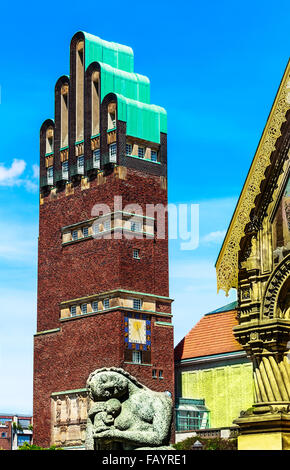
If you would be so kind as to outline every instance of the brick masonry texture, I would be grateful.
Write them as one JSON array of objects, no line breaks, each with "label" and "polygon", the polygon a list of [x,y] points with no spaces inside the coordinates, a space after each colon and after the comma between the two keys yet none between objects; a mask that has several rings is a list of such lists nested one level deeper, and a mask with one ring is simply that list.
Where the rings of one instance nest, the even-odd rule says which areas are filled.
[{"label": "brick masonry texture", "polygon": [[[113,213],[113,195],[120,195],[123,199],[123,206],[130,203],[139,203],[145,212],[145,204],[167,203],[167,193],[160,185],[160,177],[143,173],[133,169],[127,169],[126,180],[119,179],[114,172],[107,173],[105,183],[99,185],[97,179],[90,180],[90,188],[82,191],[80,183],[75,185],[73,194],[67,197],[64,190],[57,192],[56,196],[46,195],[40,209],[38,279],[38,309],[37,332],[60,328],[58,332],[35,336],[34,363],[34,443],[45,447],[50,445],[51,421],[50,412],[51,393],[61,391],[84,388],[89,374],[97,368],[115,366],[124,368],[150,388],[159,391],[167,390],[174,394],[173,328],[155,325],[155,321],[169,321],[169,317],[152,315],[152,331],[151,366],[124,363],[124,312],[118,310],[85,317],[81,316],[60,322],[60,302],[119,288],[164,296],[169,296],[168,279],[168,240],[146,239],[124,240],[88,239],[84,241],[66,246],[62,245],[61,228],[76,223],[92,218],[91,211],[95,203],[106,203]],[[156,304],[157,311],[170,314],[170,305],[159,300]],[[163,371],[163,379],[152,379],[152,368]],[[139,248],[141,260],[134,260],[132,256],[133,248]]]}]

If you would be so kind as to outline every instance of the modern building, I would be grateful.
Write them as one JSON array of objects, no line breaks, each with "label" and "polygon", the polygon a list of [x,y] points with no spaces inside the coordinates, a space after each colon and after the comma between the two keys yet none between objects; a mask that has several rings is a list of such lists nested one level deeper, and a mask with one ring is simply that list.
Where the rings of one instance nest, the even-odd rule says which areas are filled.
[{"label": "modern building", "polygon": [[89,405],[86,384],[89,374],[98,368],[115,366],[123,368],[153,390],[170,392],[174,396],[173,330],[168,279],[168,254],[167,215],[163,211],[157,218],[156,205],[167,206],[167,141],[166,110],[150,103],[150,83],[148,78],[134,72],[134,56],[131,48],[107,41],[80,31],[71,40],[70,53],[70,76],[61,76],[55,86],[55,118],[44,121],[40,131],[40,208],[38,266],[38,300],[37,329],[34,346],[34,443],[46,447],[53,445],[78,448],[84,446],[87,412]]},{"label": "modern building", "polygon": [[232,302],[224,307],[206,314],[179,343],[175,348],[176,392],[176,430],[177,440],[182,440],[196,431],[203,429],[217,429],[232,428],[234,420],[242,410],[246,410],[251,406],[253,399],[253,388],[252,365],[239,343],[235,340],[232,328],[238,324],[237,315],[237,302]]},{"label": "modern building", "polygon": [[33,432],[33,425],[32,416],[22,415],[0,414],[0,450],[17,450],[18,448],[26,443],[28,444],[32,444]]}]

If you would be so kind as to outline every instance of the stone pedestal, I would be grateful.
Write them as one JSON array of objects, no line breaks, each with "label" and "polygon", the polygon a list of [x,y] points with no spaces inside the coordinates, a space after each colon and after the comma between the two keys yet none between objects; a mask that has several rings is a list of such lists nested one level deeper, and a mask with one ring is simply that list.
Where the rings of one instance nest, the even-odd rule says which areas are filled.
[{"label": "stone pedestal", "polygon": [[235,420],[235,424],[239,425],[241,434],[238,438],[238,450],[290,450],[290,412],[277,411],[279,412],[271,412],[259,415],[253,413]]}]

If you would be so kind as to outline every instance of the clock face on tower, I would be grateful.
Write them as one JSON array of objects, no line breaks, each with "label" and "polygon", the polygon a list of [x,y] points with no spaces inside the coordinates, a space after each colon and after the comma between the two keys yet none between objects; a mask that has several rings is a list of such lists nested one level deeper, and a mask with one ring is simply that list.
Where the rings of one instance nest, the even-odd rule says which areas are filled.
[{"label": "clock face on tower", "polygon": [[129,342],[131,343],[146,344],[146,321],[141,319],[131,318],[130,317],[128,322],[129,336]]}]

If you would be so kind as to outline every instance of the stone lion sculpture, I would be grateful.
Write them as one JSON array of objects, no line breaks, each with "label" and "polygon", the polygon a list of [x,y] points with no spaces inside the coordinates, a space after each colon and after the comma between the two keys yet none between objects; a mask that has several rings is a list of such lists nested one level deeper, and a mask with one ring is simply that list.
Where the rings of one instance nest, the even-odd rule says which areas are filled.
[{"label": "stone lion sculpture", "polygon": [[172,401],[169,394],[153,391],[140,383],[136,379],[123,369],[111,367],[99,369],[90,374],[87,383],[88,392],[93,403],[88,413],[86,443],[86,448],[90,450],[105,450],[113,449],[126,450],[150,448],[158,449],[166,449],[169,442],[172,417]]}]

